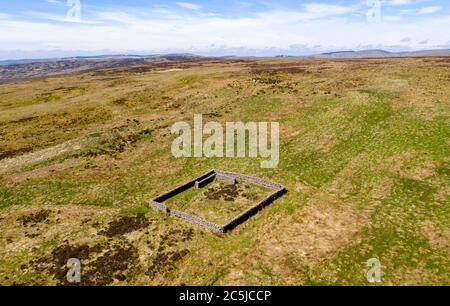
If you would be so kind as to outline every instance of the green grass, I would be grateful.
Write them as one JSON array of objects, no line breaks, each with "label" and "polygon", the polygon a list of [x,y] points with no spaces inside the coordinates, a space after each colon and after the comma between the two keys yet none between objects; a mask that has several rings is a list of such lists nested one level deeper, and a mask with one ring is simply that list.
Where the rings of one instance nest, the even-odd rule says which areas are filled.
[{"label": "green grass", "polygon": [[[80,210],[76,216],[61,214],[61,222],[76,219],[64,233],[52,229],[57,223],[48,225],[49,237],[35,237],[37,245],[68,238],[75,244],[98,240],[98,232],[109,222],[125,215],[145,214],[152,222],[148,228],[121,237],[119,241],[137,246],[141,262],[135,267],[136,275],[128,284],[243,285],[370,285],[365,278],[367,260],[376,257],[382,262],[383,285],[448,285],[450,272],[449,257],[450,200],[448,191],[450,172],[448,153],[450,149],[449,101],[450,87],[444,81],[450,74],[443,64],[430,59],[427,69],[417,68],[423,64],[419,59],[395,59],[377,64],[377,74],[367,64],[356,67],[352,61],[326,62],[311,60],[288,59],[252,61],[257,66],[306,66],[310,73],[278,72],[273,74],[250,71],[247,64],[221,63],[195,67],[173,73],[121,73],[124,79],[109,81],[87,75],[24,83],[1,85],[0,120],[0,154],[15,152],[17,156],[49,147],[79,137],[85,140],[80,148],[36,163],[20,160],[0,176],[0,221],[4,232],[0,236],[0,244],[4,250],[0,259],[0,283],[51,283],[50,276],[40,277],[31,269],[27,275],[18,272],[19,267],[43,254],[16,248],[28,241],[23,232],[27,230],[18,225],[16,217],[43,206],[55,210],[69,206]],[[280,183],[287,187],[288,193],[227,235],[217,235],[147,208],[150,199],[214,168],[247,174]],[[199,158],[177,159],[172,157],[170,127],[176,121],[192,121],[194,113],[210,114],[213,121],[278,121],[281,129],[280,165],[275,169],[260,169],[260,159],[238,158]],[[215,183],[200,190],[192,189],[170,200],[168,204],[221,225],[259,201],[267,191],[252,187],[251,200],[240,195],[233,201],[207,199],[204,194]],[[161,243],[174,235],[172,231],[194,229],[193,237],[183,242],[171,241],[170,251],[189,249],[190,253],[174,265],[169,273],[161,272],[150,280],[145,274]],[[16,179],[34,172],[40,174],[27,179]],[[63,163],[74,163],[71,167],[57,168]],[[16,239],[12,244],[5,242],[11,235]],[[48,252],[56,246],[51,242],[44,252]],[[6,275],[13,275],[8,282],[4,282]],[[100,228],[92,227],[98,221]]]}]

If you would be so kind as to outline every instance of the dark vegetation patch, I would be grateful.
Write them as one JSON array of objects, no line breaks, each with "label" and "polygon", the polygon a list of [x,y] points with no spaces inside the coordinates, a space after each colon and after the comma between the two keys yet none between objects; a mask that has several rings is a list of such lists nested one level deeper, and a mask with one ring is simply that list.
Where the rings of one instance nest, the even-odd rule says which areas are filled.
[{"label": "dark vegetation patch", "polygon": [[444,57],[442,58],[429,58],[423,59],[423,62],[432,63],[450,63],[450,57]]},{"label": "dark vegetation patch", "polygon": [[88,89],[86,87],[76,86],[70,86],[66,87],[63,86],[56,88],[55,91],[60,91],[64,93],[70,93],[75,91],[79,91],[84,92]]},{"label": "dark vegetation patch", "polygon": [[256,84],[257,83],[267,85],[277,85],[283,82],[282,81],[282,80],[272,76],[267,76],[263,77],[256,77],[252,79],[252,82]]},{"label": "dark vegetation patch", "polygon": [[28,153],[34,150],[33,149],[32,147],[22,147],[22,148],[14,150],[9,150],[5,149],[5,151],[0,151],[0,160],[4,159],[11,158]]},{"label": "dark vegetation patch", "polygon": [[92,73],[92,76],[96,77],[98,76],[103,77],[118,76],[122,76],[130,74],[137,73],[149,72],[153,70],[154,68],[150,66],[141,66],[137,67],[134,67],[118,69],[104,69],[96,71]]},{"label": "dark vegetation patch", "polygon": [[125,98],[119,98],[114,100],[113,99],[113,103],[117,105],[127,105],[128,100]]},{"label": "dark vegetation patch", "polygon": [[185,101],[177,100],[171,97],[167,96],[163,96],[162,99],[161,97],[162,101],[161,105],[166,111],[171,110],[177,110],[181,108],[182,106],[181,102],[182,103],[186,102]]},{"label": "dark vegetation patch", "polygon": [[211,112],[207,114],[204,114],[207,116],[211,118],[218,118],[222,117],[222,113],[221,115],[218,111],[214,111],[212,112]]},{"label": "dark vegetation patch", "polygon": [[171,237],[173,241],[180,242],[185,242],[191,240],[193,240],[192,239],[194,235],[194,231],[193,229],[183,230],[179,230],[175,229],[170,231],[169,232],[169,233],[165,235],[163,235],[160,237],[164,240],[162,241],[168,241],[172,240],[170,239]]},{"label": "dark vegetation patch", "polygon": [[17,220],[23,224],[23,226],[27,226],[31,225],[32,226],[35,224],[41,223],[47,221],[50,216],[51,212],[50,210],[42,210],[36,213],[19,217]]},{"label": "dark vegetation patch", "polygon": [[71,110],[58,113],[23,119],[6,123],[0,124],[0,129],[2,132],[2,147],[0,155],[0,159],[13,157],[30,152],[34,152],[41,149],[60,144],[66,141],[71,140],[79,136],[90,125],[96,123],[102,123],[110,119],[111,115],[109,111],[101,107],[97,108],[87,108]]},{"label": "dark vegetation patch", "polygon": [[136,217],[125,216],[117,220],[115,220],[109,223],[108,228],[100,232],[100,234],[109,237],[114,237],[119,236],[140,230],[147,227],[151,224],[150,220],[146,218],[144,214],[138,214]]},{"label": "dark vegetation patch", "polygon": [[78,157],[94,157],[102,155],[109,155],[116,158],[117,154],[125,152],[127,149],[132,148],[140,141],[151,137],[153,131],[150,129],[141,127],[141,123],[138,121],[129,121],[127,124],[110,130],[104,133],[94,134],[90,137],[99,138],[94,141],[93,145],[87,146],[80,152],[75,154]]},{"label": "dark vegetation patch", "polygon": [[33,239],[38,237],[41,235],[38,233],[27,233],[29,232],[25,233],[25,236],[28,238]]},{"label": "dark vegetation patch", "polygon": [[127,65],[129,67],[124,67],[125,65],[122,65],[122,67],[108,67],[111,68],[120,68],[118,69],[106,69],[97,71],[92,74],[94,76],[111,76],[136,74],[145,73],[156,71],[160,69],[184,69],[197,66],[202,66],[207,59],[203,58],[194,57],[190,58],[185,56],[164,56],[160,58],[159,57],[158,62],[153,62],[144,60],[140,65],[134,65],[132,68],[131,65]]},{"label": "dark vegetation patch", "polygon": [[21,118],[21,119],[9,121],[4,123],[0,123],[0,127],[7,124],[18,124],[25,123],[34,119],[38,118],[37,116],[33,116],[31,117]]},{"label": "dark vegetation patch", "polygon": [[240,196],[249,197],[249,194],[243,192],[250,187],[247,185],[242,185],[238,184],[234,185],[230,184],[220,184],[220,186],[215,187],[211,187],[207,190],[206,190],[204,194],[208,200],[220,200],[222,199],[226,201],[233,201]]},{"label": "dark vegetation patch", "polygon": [[[128,269],[135,261],[137,257],[137,249],[130,245],[122,245],[116,244],[111,246],[106,244],[98,244],[91,247],[87,245],[72,246],[65,244],[56,248],[52,251],[51,255],[29,263],[38,271],[46,271],[53,275],[60,285],[107,285],[113,283],[115,279],[122,282],[127,279]],[[70,258],[80,259],[81,265],[81,284],[72,284],[67,282],[67,273],[69,270],[67,263]]]},{"label": "dark vegetation patch", "polygon": [[256,74],[278,73],[296,74],[300,74],[301,72],[302,74],[311,73],[306,68],[297,66],[290,66],[270,65],[264,65],[259,67],[251,69],[253,70],[251,71]]},{"label": "dark vegetation patch", "polygon": [[181,243],[187,242],[192,239],[194,235],[194,231],[191,229],[187,230],[171,230],[168,234],[160,235],[160,244],[157,250],[156,255],[146,273],[150,278],[153,278],[160,274],[169,272],[173,271],[176,267],[176,263],[182,259],[191,252],[187,249],[175,250],[171,250],[170,247],[175,247]]},{"label": "dark vegetation patch", "polygon": [[158,252],[153,260],[151,265],[148,270],[146,274],[151,278],[153,278],[160,274],[164,272],[169,272],[174,270],[176,266],[176,262],[180,260],[189,254],[189,250],[185,249],[178,251]]},{"label": "dark vegetation patch", "polygon": [[[66,240],[63,245],[57,247],[47,256],[32,261],[27,265],[23,265],[22,270],[27,270],[31,267],[38,272],[51,274],[59,285],[95,285],[100,286],[109,285],[117,281],[122,283],[131,279],[137,270],[138,250],[133,246],[127,242],[117,242],[110,240],[109,242],[101,243],[91,246],[85,244],[81,245],[70,245]],[[181,249],[179,245],[193,239],[194,233],[194,229],[179,230],[175,229],[159,236],[160,244],[156,254],[146,274],[152,278],[161,273],[169,272],[174,270],[177,262],[189,254],[189,250],[185,248]],[[70,258],[80,259],[81,265],[81,283],[77,284],[72,284],[67,282],[67,274],[69,270],[67,263]],[[139,227],[147,222],[141,220],[142,216],[138,216],[134,219],[122,218],[120,226],[128,221],[136,228],[137,223]],[[142,221],[135,222],[137,218]]]},{"label": "dark vegetation patch", "polygon": [[153,71],[155,68],[151,65],[147,66],[140,66],[128,68],[125,71],[128,73],[134,74],[139,73],[145,73]]},{"label": "dark vegetation patch", "polygon": [[100,253],[103,247],[101,245],[97,245],[93,247],[86,245],[73,246],[66,244],[56,247],[49,256],[34,260],[30,262],[30,265],[34,267],[36,270],[41,272],[46,271],[53,275],[55,279],[59,281],[59,284],[63,284],[67,282],[66,276],[68,271],[67,263],[69,259],[74,258],[79,259],[82,264],[82,270],[83,268],[83,261],[88,260],[91,254]]},{"label": "dark vegetation patch", "polygon": [[102,245],[97,245],[90,247],[87,245],[74,246],[68,245],[63,245],[56,248],[52,251],[52,255],[55,260],[55,263],[65,265],[70,258],[76,258],[80,260],[84,260],[88,259],[92,253],[100,253],[102,250]]},{"label": "dark vegetation patch", "polygon": [[52,92],[44,92],[46,93],[42,93],[35,96],[31,102],[33,104],[42,103],[55,102],[60,100],[61,98],[61,96],[56,93]]},{"label": "dark vegetation patch", "polygon": [[83,284],[101,286],[113,283],[115,278],[116,279],[121,282],[127,281],[128,269],[135,261],[137,257],[137,252],[136,248],[130,245],[123,246],[115,245],[102,255],[92,262],[86,267],[85,272],[82,276],[85,280],[81,279]]},{"label": "dark vegetation patch", "polygon": [[262,73],[262,72],[258,75],[257,73],[251,80],[252,85],[265,85],[269,87],[263,88],[266,90],[260,90],[258,94],[264,94],[281,92],[298,93],[298,89],[295,87],[299,84],[295,82],[290,82],[283,78],[283,75],[272,72],[268,73]]},{"label": "dark vegetation patch", "polygon": [[137,58],[122,58],[120,59],[85,59],[63,60],[59,60],[8,65],[0,66],[0,83],[4,83],[21,80],[34,79],[49,76],[61,76],[76,73],[95,71],[101,69],[107,69],[124,67],[141,64],[145,63],[145,59]]}]

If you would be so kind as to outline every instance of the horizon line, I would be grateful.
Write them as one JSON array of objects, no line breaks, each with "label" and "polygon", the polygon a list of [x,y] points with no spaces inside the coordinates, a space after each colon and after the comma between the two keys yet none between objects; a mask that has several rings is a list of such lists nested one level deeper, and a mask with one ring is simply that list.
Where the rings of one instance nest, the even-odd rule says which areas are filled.
[{"label": "horizon line", "polygon": [[120,52],[116,53],[112,52],[100,53],[94,53],[91,55],[82,55],[82,52],[90,52],[88,51],[80,51],[80,55],[66,56],[32,57],[0,59],[0,63],[10,62],[31,61],[59,60],[76,59],[112,58],[113,57],[138,57],[142,58],[151,57],[178,56],[190,56],[210,58],[225,58],[229,57],[248,58],[256,57],[259,58],[288,57],[310,57],[324,55],[330,55],[342,53],[352,53],[377,52],[381,52],[394,55],[407,54],[425,52],[437,52],[441,51],[446,52],[450,52],[450,48],[424,49],[397,51],[391,51],[383,49],[378,49],[347,50],[340,50],[321,52],[317,53],[313,52],[306,54],[297,54],[297,55],[280,52],[279,54],[267,55],[250,54],[246,55],[240,55],[235,53],[231,53],[226,55],[208,55],[204,52],[195,53],[186,51],[175,52],[147,53],[139,51],[135,53],[129,52]]}]

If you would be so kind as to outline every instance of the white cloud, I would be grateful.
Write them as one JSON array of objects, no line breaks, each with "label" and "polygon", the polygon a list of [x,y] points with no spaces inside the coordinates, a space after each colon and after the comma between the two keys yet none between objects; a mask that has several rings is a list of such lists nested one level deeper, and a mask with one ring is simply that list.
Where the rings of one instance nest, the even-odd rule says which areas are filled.
[{"label": "white cloud", "polygon": [[177,2],[177,5],[183,8],[191,10],[200,10],[201,8],[201,6],[197,4],[186,2]]},{"label": "white cloud", "polygon": [[46,2],[53,4],[65,5],[66,4],[62,1],[58,0],[46,0]]},{"label": "white cloud", "polygon": [[387,5],[394,6],[399,6],[411,4],[414,1],[410,0],[389,0],[388,2],[387,0]]},{"label": "white cloud", "polygon": [[96,16],[99,20],[104,21],[110,21],[122,23],[126,23],[130,24],[137,21],[137,19],[129,14],[125,12],[119,11],[107,11],[105,12],[100,12],[96,14]]},{"label": "white cloud", "polygon": [[418,13],[419,14],[423,15],[424,14],[432,14],[442,10],[442,7],[438,6],[430,6],[428,7],[424,7],[419,10]]},{"label": "white cloud", "polygon": [[355,6],[344,6],[323,4],[313,3],[307,3],[302,5],[303,10],[299,11],[275,10],[267,11],[254,14],[260,19],[272,25],[277,24],[284,24],[291,23],[293,27],[300,22],[304,22],[319,19],[334,17],[340,17],[342,18],[349,17],[349,14],[357,11],[359,9]]},{"label": "white cloud", "polygon": [[[64,21],[66,16],[41,15],[41,22],[14,18],[0,19],[0,51],[24,50],[30,52],[36,52],[40,50],[63,50],[75,52],[85,50],[101,52],[108,50],[131,53],[141,51],[147,53],[178,52],[211,53],[209,52],[236,53],[261,52],[280,53],[284,50],[295,52],[305,50],[316,52],[362,48],[369,45],[378,48],[398,48],[400,40],[410,36],[411,42],[402,42],[402,48],[426,48],[446,44],[450,35],[450,16],[442,17],[424,15],[420,21],[387,17],[378,23],[368,23],[364,17],[357,19],[347,15],[358,12],[359,8],[333,5],[320,5],[308,3],[304,5],[301,10],[294,11],[272,10],[239,17],[228,18],[194,11],[180,15],[179,11],[161,7],[145,11],[134,12],[110,11],[97,12],[95,21],[73,24],[65,22],[50,22],[45,20]],[[418,44],[426,40],[426,44]]]},{"label": "white cloud", "polygon": [[338,15],[347,14],[355,10],[355,8],[348,6],[332,5],[316,3],[307,3],[302,5],[307,12],[314,14],[318,16],[324,16],[322,17],[333,15]]},{"label": "white cloud", "polygon": [[35,11],[25,11],[27,12],[23,12],[23,15],[44,20],[59,22],[64,23],[74,23],[92,25],[97,24],[100,22],[99,21],[80,19],[68,18],[67,16],[63,15],[51,14]]},{"label": "white cloud", "polygon": [[427,6],[429,7],[424,7],[416,9],[403,9],[398,12],[402,15],[424,15],[437,13],[443,9],[443,7],[439,6]]},{"label": "white cloud", "polygon": [[398,21],[402,20],[402,16],[394,15],[382,15],[382,20],[385,21]]}]

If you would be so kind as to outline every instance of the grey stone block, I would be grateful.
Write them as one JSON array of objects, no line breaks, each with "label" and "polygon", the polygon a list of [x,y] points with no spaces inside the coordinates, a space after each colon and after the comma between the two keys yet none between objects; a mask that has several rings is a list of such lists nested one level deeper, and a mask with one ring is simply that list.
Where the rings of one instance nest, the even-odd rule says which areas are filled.
[{"label": "grey stone block", "polygon": [[202,188],[211,183],[216,178],[216,174],[215,173],[202,180],[198,181],[195,182],[195,187],[198,189]]},{"label": "grey stone block", "polygon": [[228,175],[220,174],[216,174],[216,178],[220,181],[226,183],[226,184],[235,185],[237,184],[237,180],[236,177]]}]

